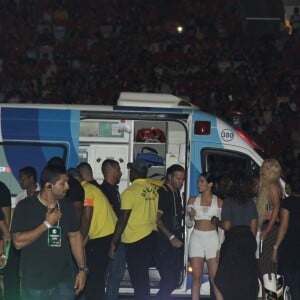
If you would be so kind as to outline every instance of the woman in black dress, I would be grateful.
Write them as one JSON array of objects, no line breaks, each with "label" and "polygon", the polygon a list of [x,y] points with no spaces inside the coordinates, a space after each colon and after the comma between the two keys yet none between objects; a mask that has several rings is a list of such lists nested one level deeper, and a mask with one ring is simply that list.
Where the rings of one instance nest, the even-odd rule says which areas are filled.
[{"label": "woman in black dress", "polygon": [[258,278],[257,265],[255,255],[257,245],[255,237],[257,224],[257,213],[255,204],[253,200],[253,188],[252,180],[247,174],[242,171],[236,171],[230,178],[229,189],[223,203],[223,208],[221,217],[222,222],[213,216],[212,221],[218,223],[220,227],[225,230],[225,240],[221,247],[219,264],[215,280],[216,284],[223,296],[224,300],[240,299],[247,300],[257,300],[258,286]]}]

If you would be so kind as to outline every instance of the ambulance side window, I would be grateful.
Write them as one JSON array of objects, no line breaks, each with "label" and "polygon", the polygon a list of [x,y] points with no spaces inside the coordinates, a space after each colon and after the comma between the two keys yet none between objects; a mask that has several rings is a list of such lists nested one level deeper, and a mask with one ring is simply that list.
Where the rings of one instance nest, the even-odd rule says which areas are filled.
[{"label": "ambulance side window", "polygon": [[203,170],[208,171],[212,173],[217,177],[221,177],[229,172],[237,170],[242,170],[246,171],[251,175],[259,173],[259,165],[255,162],[248,156],[238,152],[225,150],[207,149],[202,150],[202,162]]},{"label": "ambulance side window", "polygon": [[6,141],[0,143],[0,181],[4,182],[9,189],[12,195],[13,196],[17,195],[21,190],[18,180],[18,170],[26,166],[33,166],[37,171],[39,180],[41,171],[51,157],[56,156],[62,157],[65,161],[68,153],[68,148],[64,143],[58,142],[23,141]]}]

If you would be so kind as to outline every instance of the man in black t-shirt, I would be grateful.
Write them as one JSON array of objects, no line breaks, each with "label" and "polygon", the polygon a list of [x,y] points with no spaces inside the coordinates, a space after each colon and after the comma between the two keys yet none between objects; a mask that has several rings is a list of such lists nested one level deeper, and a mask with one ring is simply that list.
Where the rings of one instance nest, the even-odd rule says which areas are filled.
[{"label": "man in black t-shirt", "polygon": [[157,265],[161,278],[160,285],[160,289],[156,297],[156,299],[166,300],[174,289],[178,286],[180,279],[180,275],[183,269],[183,227],[182,222],[184,214],[183,210],[182,201],[180,194],[180,189],[182,188],[185,178],[185,170],[181,165],[175,164],[167,168],[166,181],[162,187],[158,189],[159,197],[157,219],[157,225],[159,230],[158,239],[158,246]]},{"label": "man in black t-shirt", "polygon": [[[79,223],[71,202],[65,198],[68,188],[68,178],[65,167],[49,165],[44,168],[41,177],[41,190],[39,194],[29,197],[18,203],[15,209],[11,229],[12,237],[16,248],[21,250],[21,256],[22,300],[58,299],[73,300],[76,294],[83,290],[85,284],[87,268],[85,262],[85,255],[81,233],[79,231]],[[70,248],[78,267],[78,272],[74,282],[71,261],[71,257]]]},{"label": "man in black t-shirt", "polygon": [[[100,188],[103,192],[109,201],[117,217],[119,218],[121,212],[120,208],[121,204],[119,191],[118,186],[122,174],[119,163],[117,161],[110,159],[106,159],[102,164],[102,171],[104,178]],[[124,274],[125,270],[125,249],[123,243],[119,242],[115,255],[115,258],[109,262],[107,269],[106,294],[106,300],[114,300],[118,299],[119,286]]]}]

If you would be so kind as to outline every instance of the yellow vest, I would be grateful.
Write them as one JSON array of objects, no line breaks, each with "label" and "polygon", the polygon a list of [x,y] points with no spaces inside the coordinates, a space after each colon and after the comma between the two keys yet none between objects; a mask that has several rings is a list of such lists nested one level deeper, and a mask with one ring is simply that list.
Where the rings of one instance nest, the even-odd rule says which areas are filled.
[{"label": "yellow vest", "polygon": [[156,187],[149,183],[147,179],[137,179],[122,193],[121,198],[121,210],[131,210],[129,218],[121,239],[125,243],[132,243],[137,241],[145,237],[150,234],[153,230],[157,230],[156,222],[158,205],[158,196]]},{"label": "yellow vest", "polygon": [[103,237],[113,233],[114,231],[117,220],[117,218],[108,200],[101,190],[94,185],[90,183],[83,181],[82,184],[85,194],[84,206],[93,206],[93,213],[88,235],[89,239],[93,239]]}]

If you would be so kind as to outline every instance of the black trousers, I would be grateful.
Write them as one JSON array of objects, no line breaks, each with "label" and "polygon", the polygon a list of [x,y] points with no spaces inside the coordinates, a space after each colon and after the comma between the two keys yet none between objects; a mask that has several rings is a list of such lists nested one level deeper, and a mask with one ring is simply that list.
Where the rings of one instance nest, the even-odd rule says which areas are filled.
[{"label": "black trousers", "polygon": [[240,299],[247,300],[256,300],[258,291],[258,273],[255,255],[256,247],[257,247],[256,240],[251,231],[249,226],[235,226],[225,233],[225,240],[221,247],[218,269],[215,278],[215,282],[223,296],[224,300]]},{"label": "black trousers", "polygon": [[17,250],[14,245],[13,242],[11,242],[7,264],[4,270],[4,299],[7,300],[19,300],[20,298],[20,250]]},{"label": "black trousers", "polygon": [[151,234],[134,243],[129,243],[125,244],[125,247],[128,270],[131,282],[134,289],[134,299],[139,300],[146,300],[150,299],[149,268],[153,262],[153,258],[155,254],[156,242],[157,233],[154,230]]},{"label": "black trousers", "polygon": [[108,253],[112,236],[113,235],[109,235],[104,237],[89,240],[86,245],[85,249],[86,253],[86,260],[89,271],[87,278],[86,286],[84,292],[85,296],[87,300],[100,300],[105,299],[105,276],[107,267],[109,260]]},{"label": "black trousers", "polygon": [[168,299],[172,291],[180,284],[181,276],[183,269],[183,255],[184,247],[178,248],[174,248],[171,244],[169,240],[164,236],[159,235],[158,239],[157,248],[157,267],[159,271],[161,279],[159,286],[159,290],[156,296],[156,299],[164,300]]}]

